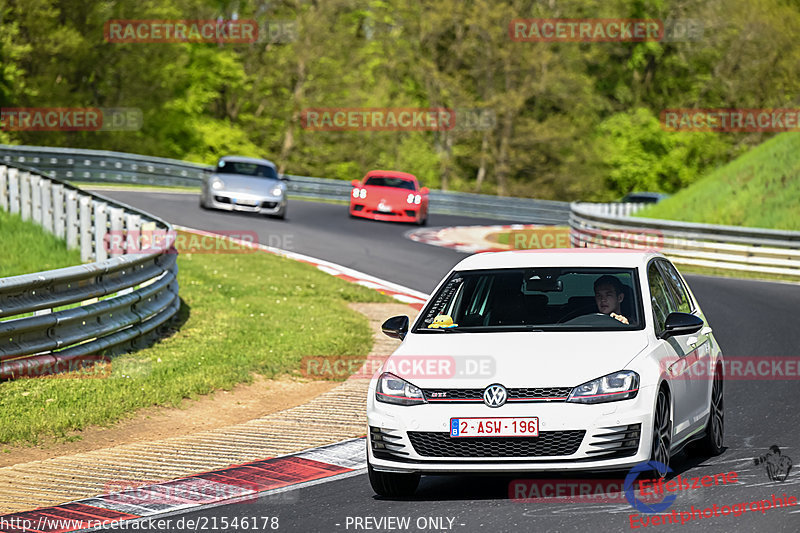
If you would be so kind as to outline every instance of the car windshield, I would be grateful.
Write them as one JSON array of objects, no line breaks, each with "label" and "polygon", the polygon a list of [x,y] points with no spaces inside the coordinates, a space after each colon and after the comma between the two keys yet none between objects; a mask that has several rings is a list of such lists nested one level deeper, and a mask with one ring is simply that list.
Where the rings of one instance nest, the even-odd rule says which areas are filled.
[{"label": "car windshield", "polygon": [[415,333],[519,331],[600,330],[618,330],[643,329],[642,312],[636,269],[548,267],[466,271],[453,273],[430,301],[415,329]]},{"label": "car windshield", "polygon": [[224,161],[225,160],[218,162],[217,171],[221,173],[232,174],[278,179],[278,175],[274,167],[252,163],[244,162]]},{"label": "car windshield", "polygon": [[415,191],[416,189],[414,182],[404,178],[380,176],[371,176],[365,181],[365,185],[397,188]]}]

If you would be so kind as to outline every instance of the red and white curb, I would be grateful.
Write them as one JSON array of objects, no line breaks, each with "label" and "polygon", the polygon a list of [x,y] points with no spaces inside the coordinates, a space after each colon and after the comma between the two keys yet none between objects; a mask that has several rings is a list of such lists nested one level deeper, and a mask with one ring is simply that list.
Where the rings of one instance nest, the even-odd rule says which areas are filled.
[{"label": "red and white curb", "polygon": [[243,240],[206,231],[182,226],[173,226],[177,230],[194,233],[199,235],[227,239],[244,247],[255,247],[263,251],[295,260],[315,266],[320,270],[341,279],[373,289],[386,294],[417,309],[421,310],[428,297],[425,293],[411,289],[395,283],[334,263],[295,252],[256,243],[247,242]]},{"label": "red and white curb", "polygon": [[291,490],[356,474],[366,468],[365,438],[358,438],[285,456],[250,462],[167,482],[139,486],[131,489],[79,500],[55,506],[0,516],[0,531],[7,533],[59,533],[99,529],[119,526],[121,522],[135,521],[237,502],[242,503],[262,501],[277,498],[285,502],[293,501],[291,496],[286,496]]},{"label": "red and white curb", "polygon": [[[484,239],[484,235],[505,230],[521,230],[531,228],[542,227],[538,225],[529,225],[515,224],[513,225],[473,226],[463,226],[417,229],[407,232],[405,236],[413,241],[436,246],[448,248],[464,253],[472,254],[486,252],[507,251],[511,248],[496,246],[491,246],[490,242]],[[458,233],[469,233],[471,238],[467,239],[453,237]]]}]

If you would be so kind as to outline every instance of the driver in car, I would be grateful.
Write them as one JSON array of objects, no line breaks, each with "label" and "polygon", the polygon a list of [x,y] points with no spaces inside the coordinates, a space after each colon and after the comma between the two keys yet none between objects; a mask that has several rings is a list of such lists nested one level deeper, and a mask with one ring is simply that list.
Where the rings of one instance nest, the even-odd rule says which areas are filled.
[{"label": "driver in car", "polygon": [[628,319],[621,314],[621,304],[625,297],[623,284],[616,276],[608,275],[603,275],[594,282],[595,301],[599,312],[608,315],[624,324],[629,324]]}]

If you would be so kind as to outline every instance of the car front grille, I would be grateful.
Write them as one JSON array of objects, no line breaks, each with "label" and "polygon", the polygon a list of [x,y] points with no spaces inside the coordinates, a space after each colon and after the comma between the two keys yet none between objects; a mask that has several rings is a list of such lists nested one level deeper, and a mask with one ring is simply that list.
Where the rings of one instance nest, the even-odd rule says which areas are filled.
[{"label": "car front grille", "polygon": [[270,201],[266,201],[261,203],[262,208],[269,209],[274,209],[278,204],[278,202]]},{"label": "car front grille", "polygon": [[408,432],[408,436],[415,451],[419,456],[450,458],[458,457],[465,458],[488,457],[533,457],[566,456],[574,454],[580,446],[585,434],[585,430],[569,430],[565,431],[541,431],[539,437],[451,438],[447,432]]},{"label": "car front grille", "polygon": [[595,456],[599,459],[603,459],[632,456],[638,451],[641,433],[641,424],[625,425],[599,428],[591,437],[589,444],[592,448],[587,453]]},{"label": "car front grille", "polygon": [[[522,403],[553,402],[565,402],[573,387],[549,387],[547,388],[507,388],[507,402]],[[483,389],[473,388],[475,389],[424,389],[425,398],[432,403],[472,403],[483,402]]]}]

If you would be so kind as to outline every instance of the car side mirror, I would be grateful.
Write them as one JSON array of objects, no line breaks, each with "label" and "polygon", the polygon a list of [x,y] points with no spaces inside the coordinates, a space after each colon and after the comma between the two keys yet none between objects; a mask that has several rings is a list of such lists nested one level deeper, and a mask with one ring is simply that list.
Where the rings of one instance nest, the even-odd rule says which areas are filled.
[{"label": "car side mirror", "polygon": [[407,333],[409,328],[409,317],[404,315],[400,315],[387,319],[382,326],[382,332],[389,337],[403,340]]},{"label": "car side mirror", "polygon": [[360,181],[356,179],[354,179],[351,181],[351,185],[354,187],[359,187],[360,183]]},{"label": "car side mirror", "polygon": [[696,333],[704,326],[704,321],[700,318],[692,314],[680,312],[673,312],[668,315],[665,322],[665,330],[659,338],[666,339],[673,336],[678,336]]},{"label": "car side mirror", "polygon": [[420,190],[420,194],[422,194],[424,195],[429,193],[430,192],[428,187],[422,187]]}]

